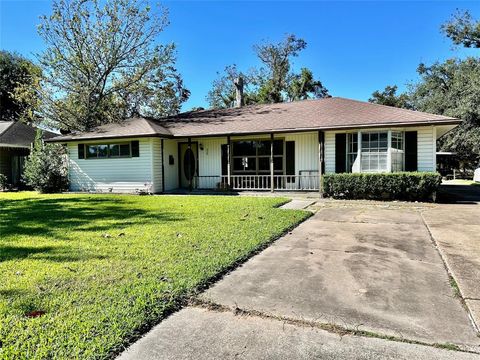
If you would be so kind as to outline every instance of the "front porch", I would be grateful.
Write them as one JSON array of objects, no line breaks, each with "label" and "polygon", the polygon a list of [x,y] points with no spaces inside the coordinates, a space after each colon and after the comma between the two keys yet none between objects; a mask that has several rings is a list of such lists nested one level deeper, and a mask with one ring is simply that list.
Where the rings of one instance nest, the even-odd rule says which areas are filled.
[{"label": "front porch", "polygon": [[[234,136],[229,136],[222,138],[188,138],[177,141],[178,155],[178,187],[191,191],[198,190],[237,191],[321,191],[321,178],[325,168],[324,161],[325,136],[323,131],[293,133]],[[165,158],[170,165],[175,162],[168,150]],[[164,149],[172,148],[169,140],[165,140]]]}]

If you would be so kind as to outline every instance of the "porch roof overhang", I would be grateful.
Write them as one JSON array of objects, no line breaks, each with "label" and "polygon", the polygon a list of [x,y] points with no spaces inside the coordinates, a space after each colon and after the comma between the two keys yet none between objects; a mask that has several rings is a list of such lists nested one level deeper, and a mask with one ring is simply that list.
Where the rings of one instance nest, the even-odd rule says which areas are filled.
[{"label": "porch roof overhang", "polygon": [[462,120],[449,117],[340,98],[327,98],[329,99],[308,100],[289,103],[247,106],[240,108],[198,111],[185,113],[157,120],[153,119],[139,118],[130,119],[122,123],[104,125],[93,131],[56,137],[46,141],[61,142],[138,137],[185,138],[232,136],[244,136],[258,134],[285,133],[314,131],[341,130],[348,130],[368,128],[425,126],[434,125],[458,125]]}]

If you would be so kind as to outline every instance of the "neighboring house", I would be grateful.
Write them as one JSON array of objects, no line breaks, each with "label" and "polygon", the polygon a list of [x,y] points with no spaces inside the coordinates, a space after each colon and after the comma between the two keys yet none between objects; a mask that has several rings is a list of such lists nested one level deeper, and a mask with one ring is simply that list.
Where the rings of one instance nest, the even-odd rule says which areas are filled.
[{"label": "neighboring house", "polygon": [[415,171],[436,171],[436,140],[459,123],[458,119],[341,98],[333,98],[215,110],[189,112],[157,120],[136,117],[122,123],[104,125],[94,131],[57,137],[50,140],[67,144],[69,151],[69,176],[71,191],[93,191],[124,192],[147,191],[157,193],[183,188],[197,188],[201,189],[228,188],[239,190],[319,190],[320,173]]},{"label": "neighboring house", "polygon": [[[19,186],[23,170],[24,160],[29,153],[36,136],[36,128],[19,121],[0,121],[0,174],[4,174],[7,178],[7,182],[14,187]],[[54,136],[55,134],[45,131],[44,134],[44,138],[49,138]]]}]

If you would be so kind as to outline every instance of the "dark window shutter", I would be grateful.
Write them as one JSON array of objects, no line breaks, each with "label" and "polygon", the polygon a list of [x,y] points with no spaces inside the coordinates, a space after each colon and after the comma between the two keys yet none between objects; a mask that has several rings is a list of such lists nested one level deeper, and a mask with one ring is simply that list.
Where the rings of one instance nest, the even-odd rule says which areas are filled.
[{"label": "dark window shutter", "polygon": [[405,171],[418,171],[417,154],[418,150],[417,131],[406,131],[405,134]]},{"label": "dark window shutter", "polygon": [[132,157],[139,157],[139,142],[138,140],[136,141],[132,141],[131,144],[131,153]]},{"label": "dark window shutter", "polygon": [[84,144],[78,144],[78,159],[85,159],[85,148]]},{"label": "dark window shutter", "polygon": [[228,145],[226,144],[222,144],[221,147],[221,167],[222,175],[228,175]]},{"label": "dark window shutter", "polygon": [[344,133],[339,133],[335,135],[335,172],[338,173],[342,173],[346,172],[346,134]]},{"label": "dark window shutter", "polygon": [[295,141],[286,141],[286,175],[295,175]]}]

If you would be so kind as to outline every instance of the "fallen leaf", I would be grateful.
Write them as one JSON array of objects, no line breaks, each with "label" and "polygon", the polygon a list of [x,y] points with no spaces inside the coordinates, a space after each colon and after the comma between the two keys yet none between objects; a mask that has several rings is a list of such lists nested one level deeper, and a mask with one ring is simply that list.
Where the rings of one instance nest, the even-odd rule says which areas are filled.
[{"label": "fallen leaf", "polygon": [[40,310],[34,310],[36,311],[32,311],[25,314],[25,316],[31,318],[35,318],[43,315],[47,312]]}]

